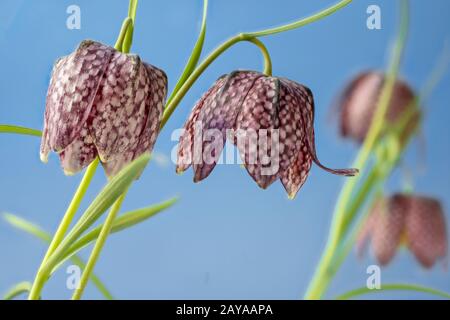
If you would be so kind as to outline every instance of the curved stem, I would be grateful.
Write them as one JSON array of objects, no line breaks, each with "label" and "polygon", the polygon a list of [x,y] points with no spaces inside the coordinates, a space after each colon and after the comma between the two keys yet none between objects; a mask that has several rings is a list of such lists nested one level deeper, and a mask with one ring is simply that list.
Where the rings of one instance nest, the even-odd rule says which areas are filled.
[{"label": "curved stem", "polygon": [[78,300],[80,299],[89,280],[90,276],[94,269],[96,263],[99,257],[107,238],[110,233],[114,221],[118,213],[125,198],[126,194],[125,192],[123,195],[119,197],[113,205],[107,217],[98,237],[82,275],[79,286],[75,291],[72,297],[72,300]]},{"label": "curved stem", "polygon": [[264,60],[264,69],[263,73],[268,76],[272,76],[272,63],[271,58],[269,52],[264,44],[259,39],[255,38],[250,38],[246,40],[246,41],[250,42],[256,45],[260,50],[263,56]]},{"label": "curved stem", "polygon": [[237,43],[243,41],[247,41],[251,42],[255,44],[262,50],[266,65],[265,70],[271,71],[271,62],[270,57],[267,50],[261,42],[255,38],[249,37],[244,34],[239,34],[229,39],[223,43],[217,48],[206,58],[202,62],[192,73],[180,89],[173,98],[166,106],[161,124],[161,128],[163,128],[174,111],[185,95],[195,82],[201,75],[209,66],[213,62],[223,53],[228,49]]},{"label": "curved stem", "polygon": [[339,10],[352,2],[352,0],[343,0],[337,4],[326,9],[318,13],[290,24],[285,25],[278,27],[261,31],[239,34],[229,39],[223,43],[217,48],[207,57],[203,61],[192,73],[183,85],[173,97],[171,97],[166,106],[161,124],[161,128],[163,128],[176,108],[188,91],[199,77],[214,60],[215,60],[224,52],[235,44],[242,41],[248,41],[253,43],[259,47],[264,57],[265,64],[264,73],[270,76],[272,67],[269,53],[263,44],[256,38],[282,32],[298,28],[319,20]]},{"label": "curved stem", "polygon": [[[409,21],[409,5],[408,0],[401,1],[401,19],[400,30],[392,56],[391,63],[376,111],[367,136],[363,145],[355,161],[353,166],[359,169],[362,174],[368,162],[371,153],[378,139],[383,127],[385,115],[387,111],[399,69],[401,58],[405,44]],[[333,276],[332,267],[333,258],[338,249],[339,243],[343,236],[343,227],[349,204],[361,178],[363,175],[347,180],[340,194],[335,210],[327,244],[321,259],[305,296],[306,299],[320,299],[324,293]]]},{"label": "curved stem", "polygon": [[332,14],[346,6],[350,4],[354,0],[344,0],[318,13],[292,23],[260,31],[253,32],[245,34],[251,37],[259,37],[271,35],[299,28],[306,25],[324,18]]},{"label": "curved stem", "polygon": [[371,293],[380,293],[386,291],[410,291],[426,293],[448,299],[450,299],[450,294],[439,290],[419,285],[407,284],[384,284],[381,289],[375,290],[377,289],[369,289],[366,287],[359,288],[348,292],[341,295],[336,298],[338,300],[346,300],[354,298],[363,295]]}]

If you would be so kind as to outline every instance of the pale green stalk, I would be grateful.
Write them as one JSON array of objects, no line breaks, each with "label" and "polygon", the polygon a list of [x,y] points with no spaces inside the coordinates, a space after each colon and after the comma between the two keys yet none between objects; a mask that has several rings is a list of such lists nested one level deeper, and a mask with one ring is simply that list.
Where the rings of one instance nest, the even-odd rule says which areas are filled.
[{"label": "pale green stalk", "polygon": [[[368,133],[364,143],[352,167],[358,168],[362,177],[371,154],[382,131],[385,117],[393,91],[394,86],[399,69],[401,58],[406,41],[409,19],[409,4],[407,0],[401,1],[401,23],[400,30],[393,53],[391,63],[382,91],[379,103],[377,107]],[[337,203],[333,219],[327,244],[321,259],[305,296],[306,299],[321,299],[333,276],[332,267],[333,258],[339,247],[339,243],[343,236],[342,229],[350,202],[360,180],[359,176],[347,180],[342,190]],[[365,198],[365,194],[361,195]]]},{"label": "pale green stalk", "polygon": [[370,289],[366,287],[359,288],[348,292],[341,295],[336,298],[338,300],[347,300],[358,297],[362,295],[374,293],[381,293],[387,291],[409,291],[426,293],[437,296],[442,297],[440,298],[450,299],[450,294],[439,290],[423,286],[411,284],[383,284],[381,289]]},{"label": "pale green stalk", "polygon": [[90,276],[94,269],[96,263],[99,257],[107,238],[110,233],[114,221],[118,213],[125,198],[126,194],[125,192],[113,205],[106,219],[95,244],[88,261],[83,271],[83,273],[78,286],[75,290],[71,300],[78,300],[80,299],[89,280]]}]

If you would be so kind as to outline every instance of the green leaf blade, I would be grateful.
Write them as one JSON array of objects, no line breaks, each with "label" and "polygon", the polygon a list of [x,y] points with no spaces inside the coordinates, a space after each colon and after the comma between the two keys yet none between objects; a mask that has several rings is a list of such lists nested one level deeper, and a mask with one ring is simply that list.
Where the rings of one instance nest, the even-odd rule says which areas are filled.
[{"label": "green leaf blade", "polygon": [[208,0],[204,0],[203,13],[202,21],[199,36],[184,69],[171,94],[167,101],[167,106],[173,98],[183,85],[195,69],[199,61],[203,49],[206,32],[207,13],[208,7]]},{"label": "green leaf blade", "polygon": [[0,133],[15,134],[26,135],[40,137],[42,136],[42,132],[38,130],[21,126],[10,125],[0,124]]},{"label": "green leaf blade", "polygon": [[[129,228],[138,224],[173,206],[179,199],[175,197],[159,204],[125,213],[115,220],[112,227],[111,233],[116,233]],[[74,243],[65,253],[53,270],[53,272],[68,259],[93,242],[97,239],[103,226],[103,223],[86,234]]]}]

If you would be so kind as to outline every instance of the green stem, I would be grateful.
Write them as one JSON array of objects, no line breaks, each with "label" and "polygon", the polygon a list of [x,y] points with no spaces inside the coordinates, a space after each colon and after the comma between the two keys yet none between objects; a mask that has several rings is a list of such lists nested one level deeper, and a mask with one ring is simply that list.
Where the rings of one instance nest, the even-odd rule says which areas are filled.
[{"label": "green stem", "polygon": [[123,45],[125,38],[127,32],[133,22],[131,18],[129,17],[127,17],[123,22],[120,32],[120,33],[114,47],[115,47],[116,50],[122,51]]},{"label": "green stem", "polygon": [[[99,236],[83,271],[79,286],[75,291],[72,297],[73,300],[79,300],[81,297],[95,267],[97,261],[109,235],[114,221],[126,196],[126,192],[116,200],[111,209],[100,232]],[[119,38],[122,36],[122,31],[126,29],[124,39],[121,45],[122,52],[127,53],[129,52],[132,44],[134,26],[137,10],[138,0],[130,0],[128,16],[124,23],[128,21],[126,27],[122,29]]]},{"label": "green stem", "polygon": [[124,193],[113,205],[109,213],[101,230],[91,254],[84,270],[80,281],[79,286],[75,291],[72,297],[72,300],[78,300],[80,299],[89,280],[90,276],[94,269],[96,263],[100,255],[100,253],[103,248],[107,238],[110,233],[114,221],[118,213],[125,198],[126,194]]},{"label": "green stem", "polygon": [[[39,299],[43,287],[49,276],[49,270],[43,270],[43,268],[46,264],[48,257],[52,254],[62,241],[66,232],[72,221],[74,216],[78,209],[81,202],[94,175],[99,163],[99,159],[97,157],[89,166],[64,216],[41,263],[31,289],[28,299],[33,300]],[[130,28],[133,26],[137,7],[137,0],[130,0],[129,11],[129,16],[124,21],[119,35],[114,48],[119,51],[123,50],[124,44],[127,40],[127,34],[130,33]],[[129,50],[131,45],[131,40],[129,40],[127,50]],[[131,38],[133,30],[131,29]],[[90,261],[89,260],[87,264],[88,266]],[[127,53],[128,51],[122,51]]]},{"label": "green stem", "polygon": [[291,30],[302,27],[313,22],[320,20],[332,14],[350,4],[354,0],[344,0],[316,14],[312,15],[308,17],[295,22],[277,27],[255,32],[247,33],[248,36],[253,37],[259,37],[271,35]]},{"label": "green stem", "polygon": [[371,293],[380,293],[386,291],[412,291],[426,293],[448,299],[450,299],[450,294],[439,290],[423,286],[410,284],[384,284],[381,289],[369,289],[366,287],[359,288],[348,292],[341,295],[336,298],[338,300],[346,300],[354,298],[363,295]]},{"label": "green stem", "polygon": [[[401,8],[401,25],[400,30],[393,53],[390,67],[382,91],[379,103],[377,107],[368,133],[364,143],[353,165],[363,173],[369,159],[370,155],[376,144],[381,133],[383,127],[385,115],[387,111],[399,69],[401,58],[405,44],[409,21],[409,8],[407,0],[403,0]],[[306,294],[305,299],[320,299],[331,281],[334,273],[331,272],[334,255],[337,252],[340,240],[343,238],[343,225],[349,204],[361,178],[362,174],[360,176],[347,180],[342,190],[337,203],[326,247]]]},{"label": "green stem", "polygon": [[87,169],[79,186],[75,193],[73,198],[52,240],[43,259],[39,268],[34,282],[33,283],[28,299],[33,300],[40,298],[41,291],[49,275],[42,272],[42,269],[48,258],[54,251],[61,242],[73,219],[90,184],[98,166],[99,162],[98,158],[92,162]]},{"label": "green stem", "polygon": [[265,67],[264,68],[264,73],[271,76],[272,70],[272,66],[270,56],[267,50],[261,41],[256,38],[261,37],[295,29],[317,21],[339,10],[352,2],[352,0],[344,0],[339,3],[311,16],[289,24],[274,28],[250,33],[241,33],[229,39],[223,43],[208,56],[198,66],[184,83],[174,96],[171,96],[166,106],[161,124],[161,128],[163,128],[183,98],[195,82],[208,67],[213,62],[223,53],[232,46],[242,41],[249,41],[256,45],[260,48],[264,58]]},{"label": "green stem", "polygon": [[[203,60],[184,83],[177,93],[174,95],[172,100],[170,100],[166,106],[161,124],[161,128],[163,128],[174,111],[184,97],[192,86],[205,70],[223,53],[228,49],[237,43],[244,41],[249,41],[254,38],[247,37],[243,34],[239,34],[229,39],[223,43],[217,48],[207,57]],[[265,63],[272,64],[266,60],[265,59]],[[259,47],[263,44],[261,42],[258,47]],[[250,42],[254,43],[253,41]],[[270,56],[269,59],[270,62]]]}]

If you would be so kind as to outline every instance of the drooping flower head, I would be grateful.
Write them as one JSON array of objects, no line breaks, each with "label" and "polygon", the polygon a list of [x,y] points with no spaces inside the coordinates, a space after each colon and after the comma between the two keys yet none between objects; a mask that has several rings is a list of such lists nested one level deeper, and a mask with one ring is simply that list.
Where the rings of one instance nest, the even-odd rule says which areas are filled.
[{"label": "drooping flower head", "polygon": [[[338,105],[340,113],[340,131],[342,136],[352,139],[359,143],[363,142],[368,132],[376,109],[379,103],[383,86],[386,78],[383,73],[374,71],[368,71],[360,74],[353,79],[344,90],[339,100]],[[409,119],[401,139],[403,142],[417,127],[419,122],[420,116],[419,110],[414,102],[415,94],[408,84],[401,80],[397,80],[394,86],[390,102],[387,109],[386,120],[390,124],[395,124],[405,115],[407,110],[414,111],[414,115]]]},{"label": "drooping flower head", "polygon": [[370,241],[372,246],[373,252],[376,258],[381,265],[386,265],[391,261],[400,246],[404,245],[411,251],[422,266],[426,268],[431,268],[437,261],[447,256],[447,237],[445,217],[441,205],[437,200],[426,197],[411,195],[397,194],[387,199],[382,199],[376,202],[360,232],[357,239],[356,248],[359,255],[363,253],[367,243]]},{"label": "drooping flower head", "polygon": [[307,178],[313,161],[322,168],[335,174],[351,176],[358,172],[353,169],[345,169],[335,170],[324,167],[317,158],[314,139],[314,102],[312,92],[306,87],[288,79],[267,76],[253,71],[236,71],[218,79],[214,85],[207,91],[194,107],[191,114],[184,127],[184,132],[180,138],[177,165],[177,172],[182,172],[192,165],[195,173],[194,181],[201,181],[207,177],[218,162],[227,138],[237,146],[243,163],[250,175],[261,188],[266,188],[279,177],[290,197],[294,197]]},{"label": "drooping flower head", "polygon": [[145,152],[150,152],[155,142],[159,129],[167,87],[167,78],[163,71],[142,61],[137,55],[121,53],[113,48],[94,41],[86,40],[81,43],[75,52],[58,60],[54,66],[47,95],[43,135],[40,152],[42,161],[46,162],[50,151],[58,152],[65,174],[73,174],[83,169],[99,156],[108,176],[114,175],[126,164]]}]

